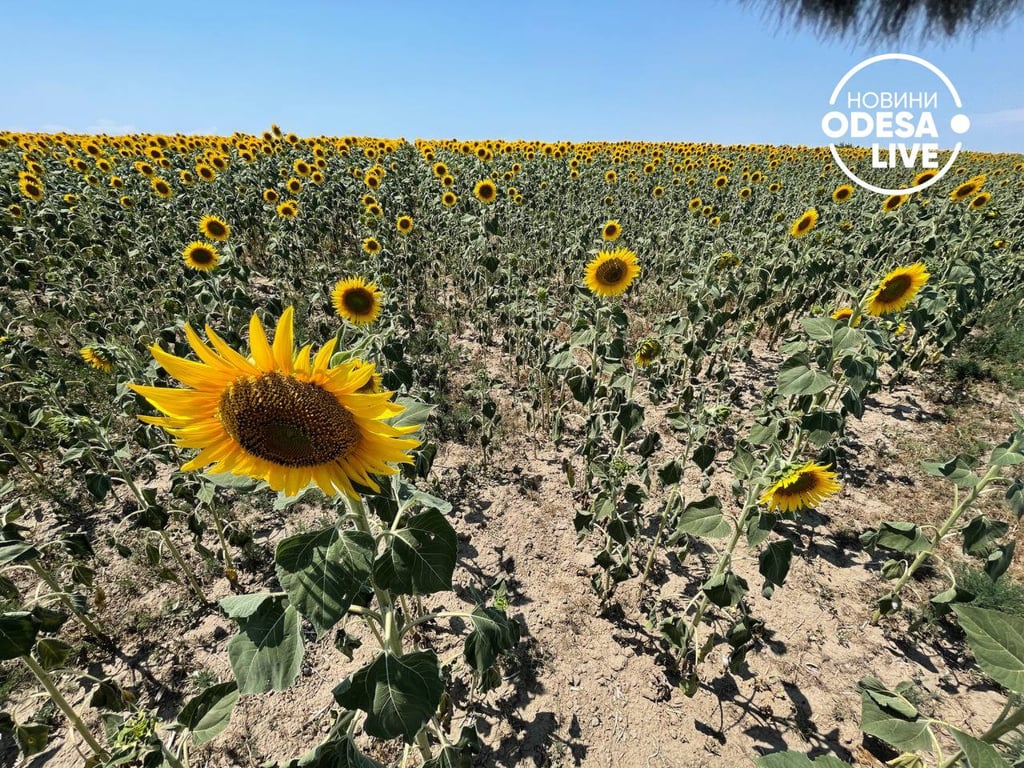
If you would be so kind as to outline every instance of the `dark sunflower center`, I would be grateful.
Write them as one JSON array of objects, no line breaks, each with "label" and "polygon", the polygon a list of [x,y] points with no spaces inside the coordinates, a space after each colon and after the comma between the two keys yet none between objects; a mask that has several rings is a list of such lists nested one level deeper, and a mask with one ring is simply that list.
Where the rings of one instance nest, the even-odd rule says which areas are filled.
[{"label": "dark sunflower center", "polygon": [[219,404],[219,416],[226,431],[247,452],[262,459],[287,467],[310,467],[330,462],[347,456],[359,443],[360,430],[352,414],[329,392],[315,384],[301,381],[279,373],[269,373],[238,380],[223,393]]},{"label": "dark sunflower center", "polygon": [[225,226],[218,221],[207,222],[207,230],[208,234],[214,237],[222,237],[226,232]]},{"label": "dark sunflower center", "polygon": [[348,311],[357,316],[366,315],[370,313],[374,306],[374,296],[370,291],[362,287],[355,287],[346,290],[342,298],[342,303]]},{"label": "dark sunflower center", "polygon": [[878,296],[878,301],[884,302],[888,303],[902,298],[910,288],[912,284],[912,280],[910,276],[905,274],[900,274],[889,279],[882,287]]},{"label": "dark sunflower center", "polygon": [[616,234],[617,228],[613,225],[608,225],[605,230],[605,234],[608,236],[612,236]]},{"label": "dark sunflower center", "polygon": [[615,257],[601,263],[596,270],[596,277],[598,281],[606,285],[617,285],[625,276],[627,272],[627,265],[622,259]]},{"label": "dark sunflower center", "polygon": [[204,265],[212,263],[214,259],[214,255],[213,252],[205,248],[196,248],[191,252],[190,256],[193,262],[197,264]]},{"label": "dark sunflower center", "polygon": [[783,497],[798,496],[813,490],[818,487],[818,477],[812,473],[803,473],[793,482],[776,490],[775,494]]},{"label": "dark sunflower center", "polygon": [[797,229],[800,232],[806,231],[810,228],[811,224],[811,217],[805,217],[798,222]]}]

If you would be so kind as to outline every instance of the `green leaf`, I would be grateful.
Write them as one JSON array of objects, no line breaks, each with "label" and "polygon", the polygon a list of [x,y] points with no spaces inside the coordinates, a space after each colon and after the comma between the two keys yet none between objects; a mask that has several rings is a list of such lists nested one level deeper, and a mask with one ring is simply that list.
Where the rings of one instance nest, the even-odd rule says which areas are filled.
[{"label": "green leaf", "polygon": [[38,640],[35,647],[35,654],[43,668],[47,670],[53,670],[62,667],[64,663],[71,654],[73,647],[68,643],[57,638],[43,638]]},{"label": "green leaf", "polygon": [[716,606],[723,607],[736,606],[749,590],[747,582],[741,577],[730,571],[711,578],[700,588]]},{"label": "green leaf", "polygon": [[1005,442],[993,449],[990,459],[990,464],[996,466],[1007,466],[1024,463],[1024,454],[1016,451],[1009,450],[1013,443]]},{"label": "green leaf", "polygon": [[993,521],[982,515],[978,515],[962,530],[964,554],[987,557],[992,548],[993,542],[1008,531],[1010,525],[1001,521]]},{"label": "green leaf", "polygon": [[713,445],[705,442],[700,444],[695,450],[692,456],[693,460],[702,471],[707,470],[713,463],[716,455],[716,451]]},{"label": "green leaf", "polygon": [[746,535],[748,543],[751,547],[758,546],[767,539],[778,520],[778,515],[766,512],[756,512],[748,518],[746,530]]},{"label": "green leaf", "polygon": [[520,630],[517,622],[506,616],[505,612],[495,607],[476,606],[472,614],[474,629],[467,637],[464,644],[464,659],[474,670],[478,677],[478,690],[485,693],[484,685],[487,679],[485,674],[497,661],[502,654],[512,651],[520,641]]},{"label": "green leaf", "polygon": [[778,392],[783,395],[812,395],[823,391],[834,383],[830,377],[823,373],[812,370],[808,365],[798,365],[781,371],[778,380]]},{"label": "green leaf", "polygon": [[806,439],[816,446],[821,447],[829,443],[832,439],[842,428],[844,424],[844,419],[840,414],[832,411],[819,410],[806,414],[801,421],[801,427],[805,434]]},{"label": "green leaf", "polygon": [[734,450],[734,454],[729,464],[737,478],[741,480],[749,478],[753,473],[757,465],[757,461],[752,453],[745,447],[741,444],[737,444]]},{"label": "green leaf", "polygon": [[837,322],[829,318],[804,318],[800,322],[808,336],[813,339],[819,341],[830,341],[833,336],[833,328]]},{"label": "green leaf", "polygon": [[298,534],[281,541],[275,553],[276,570],[278,578],[292,605],[311,622],[320,637],[342,619],[371,576],[375,547],[374,539],[370,533],[358,531],[340,531],[332,526],[321,530]]},{"label": "green leaf", "polygon": [[627,436],[644,424],[644,408],[638,404],[630,401],[622,405],[617,415],[617,422]]},{"label": "green leaf", "polygon": [[787,539],[770,543],[759,555],[759,572],[765,579],[765,584],[761,593],[767,598],[771,598],[774,588],[783,584],[790,568],[794,543]]},{"label": "green leaf", "polygon": [[37,631],[37,626],[29,612],[14,612],[0,615],[0,661],[10,660],[29,654],[35,642]]},{"label": "green leaf", "polygon": [[298,612],[281,597],[265,598],[254,613],[244,618],[236,618],[241,629],[229,642],[227,648],[230,661],[240,692],[244,694],[261,693],[271,690],[284,690],[292,684],[300,672],[303,652],[303,645]]},{"label": "green leaf", "polygon": [[951,727],[950,731],[966,758],[969,768],[1011,768],[1010,764],[1001,756],[993,746],[963,732]]},{"label": "green leaf", "polygon": [[275,764],[274,768],[385,768],[382,764],[362,754],[346,734],[338,738],[327,741],[300,758],[293,759],[283,764]]},{"label": "green leaf", "polygon": [[982,670],[992,679],[1015,693],[1024,693],[1024,619],[998,611],[962,604],[951,606],[956,613],[961,627],[966,633],[969,646]]},{"label": "green leaf", "polygon": [[1009,543],[995,549],[988,556],[984,568],[985,571],[992,581],[996,581],[1008,568],[1012,561],[1015,549],[1016,542],[1010,541]]},{"label": "green leaf", "polygon": [[245,619],[253,615],[262,605],[265,601],[276,598],[268,593],[255,593],[257,594],[233,595],[221,599],[220,605],[225,612],[228,618],[237,619]]},{"label": "green leaf", "polygon": [[887,697],[877,696],[878,699],[887,702],[886,706],[880,705],[873,691],[862,690],[862,707],[861,730],[865,733],[880,739],[902,751],[928,750],[932,746],[928,721],[918,719],[915,709],[912,717],[907,717],[905,708],[896,704],[910,704],[894,693]]},{"label": "green leaf", "polygon": [[980,479],[971,470],[975,462],[974,458],[965,454],[961,454],[945,462],[922,462],[922,466],[928,474],[945,478],[961,488],[973,488]]},{"label": "green leaf", "polygon": [[46,748],[49,734],[49,726],[39,723],[17,724],[14,729],[14,736],[20,752],[24,756],[29,756],[43,752]]},{"label": "green leaf", "polygon": [[659,479],[664,486],[670,486],[678,483],[682,476],[683,472],[683,466],[676,460],[670,460],[659,468],[657,472]]},{"label": "green leaf", "polygon": [[406,743],[411,743],[420,729],[437,709],[444,687],[436,654],[432,651],[415,652],[401,656],[385,651],[372,662],[341,682],[333,691],[336,702],[347,709],[358,709],[367,713],[363,731],[376,738],[389,739],[401,736]]},{"label": "green leaf", "polygon": [[755,763],[758,768],[850,768],[850,764],[842,761],[830,755],[823,755],[812,761],[807,755],[791,751],[775,753],[758,758]]},{"label": "green leaf", "polygon": [[233,708],[239,697],[238,685],[233,681],[211,685],[201,693],[187,702],[180,712],[177,719],[179,723],[191,732],[193,743],[200,746],[216,737],[228,726]]},{"label": "green leaf", "polygon": [[31,544],[27,542],[15,540],[4,540],[0,542],[0,567],[13,563],[23,562],[38,557],[39,553],[37,549]]},{"label": "green leaf", "polygon": [[413,426],[422,427],[426,422],[435,406],[423,402],[414,398],[408,396],[396,398],[396,404],[406,407],[404,411],[396,416],[388,420],[391,425],[398,427]]},{"label": "green leaf", "polygon": [[884,548],[906,553],[915,553],[923,551],[929,548],[931,544],[926,535],[917,525],[909,522],[884,522],[878,530],[877,534],[874,538],[875,545]]},{"label": "green leaf", "polygon": [[373,577],[377,586],[396,594],[422,595],[452,589],[452,580],[457,554],[457,540],[455,531],[439,510],[431,509],[406,520],[406,526],[394,532],[387,540],[387,547],[377,558],[373,566]]},{"label": "green leaf", "polygon": [[1005,498],[1012,511],[1018,519],[1024,516],[1024,480],[1017,479],[1008,487],[1005,494]]},{"label": "green leaf", "polygon": [[235,489],[241,491],[253,489],[258,483],[248,476],[238,475],[230,473],[215,473],[213,474],[204,474],[203,478],[218,487]]},{"label": "green leaf", "polygon": [[721,502],[717,496],[713,495],[704,499],[687,504],[679,518],[677,526],[678,531],[707,538],[721,538],[729,535],[731,531],[729,523],[724,519],[721,509]]},{"label": "green leaf", "polygon": [[833,330],[832,339],[833,349],[836,356],[845,351],[857,348],[862,342],[864,338],[864,332],[845,324],[837,324]]}]

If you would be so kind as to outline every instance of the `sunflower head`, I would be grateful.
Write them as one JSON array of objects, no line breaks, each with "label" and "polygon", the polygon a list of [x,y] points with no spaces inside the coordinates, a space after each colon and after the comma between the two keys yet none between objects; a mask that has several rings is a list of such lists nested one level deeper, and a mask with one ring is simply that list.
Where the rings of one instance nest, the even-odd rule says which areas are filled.
[{"label": "sunflower head", "polygon": [[759,501],[773,510],[780,510],[784,512],[794,512],[814,507],[823,500],[837,493],[840,489],[836,473],[831,471],[828,466],[822,466],[815,463],[808,463],[803,466],[786,474],[761,495]]},{"label": "sunflower head", "polygon": [[80,350],[80,355],[83,361],[94,369],[109,372],[113,369],[113,358],[106,350],[91,346],[87,346]]},{"label": "sunflower head", "polygon": [[262,199],[269,204],[276,204],[280,199],[279,193],[275,189],[269,188],[265,188],[262,194]]},{"label": "sunflower head", "polygon": [[400,234],[409,234],[414,229],[414,223],[412,217],[407,215],[403,215],[398,218],[396,222],[396,227]]},{"label": "sunflower head", "polygon": [[991,200],[991,192],[984,191],[975,196],[969,203],[969,208],[976,210],[985,206]]},{"label": "sunflower head", "polygon": [[624,247],[613,250],[600,252],[586,267],[584,281],[587,288],[596,295],[609,297],[623,294],[640,272],[636,253]]},{"label": "sunflower head", "polygon": [[806,210],[791,226],[790,233],[793,238],[798,238],[802,237],[811,231],[818,221],[818,212],[813,208]]},{"label": "sunflower head", "polygon": [[852,185],[848,184],[844,184],[835,188],[832,194],[832,199],[835,203],[840,204],[844,203],[851,199],[854,193],[854,189]]},{"label": "sunflower head", "polygon": [[488,204],[493,203],[497,196],[497,188],[494,182],[490,179],[484,179],[477,182],[474,187],[474,195],[481,203]]},{"label": "sunflower head", "polygon": [[[831,314],[831,318],[838,321],[848,321],[854,316],[854,310],[850,307],[843,307],[836,310]],[[852,323],[852,327],[856,327],[860,324],[861,318],[858,316]]]},{"label": "sunflower head", "polygon": [[207,215],[202,218],[198,226],[200,234],[210,240],[217,241],[225,241],[230,237],[231,229],[227,223],[218,217],[213,215]]},{"label": "sunflower head", "polygon": [[336,312],[340,317],[356,325],[363,325],[372,323],[378,318],[381,308],[382,293],[373,282],[368,282],[360,278],[349,278],[338,281],[332,292],[332,302]]},{"label": "sunflower head", "polygon": [[648,367],[662,354],[662,347],[659,341],[654,338],[645,338],[635,351],[634,360],[638,367]]},{"label": "sunflower head", "polygon": [[194,270],[201,271],[212,271],[217,265],[220,258],[219,254],[216,249],[212,244],[200,241],[193,241],[183,250],[183,259],[186,266]]},{"label": "sunflower head", "polygon": [[888,213],[896,210],[902,206],[909,198],[909,196],[901,194],[893,194],[886,198],[882,205],[882,210]]},{"label": "sunflower head", "polygon": [[442,204],[447,207],[451,207],[455,205],[458,199],[456,194],[449,190],[443,193],[441,198]]},{"label": "sunflower head", "polygon": [[382,248],[381,244],[375,237],[367,237],[362,242],[362,249],[366,254],[374,255],[381,252]]},{"label": "sunflower head", "polygon": [[912,300],[927,281],[930,276],[924,264],[919,262],[909,266],[898,268],[888,273],[882,280],[874,292],[868,298],[865,305],[865,311],[872,316],[879,316],[896,312],[904,308]]},{"label": "sunflower head", "polygon": [[294,200],[287,200],[278,204],[276,208],[276,212],[279,217],[287,219],[293,219],[297,217],[299,212],[298,202]]},{"label": "sunflower head", "polygon": [[181,467],[184,472],[206,468],[215,473],[231,473],[266,481],[272,489],[294,495],[313,482],[329,495],[341,492],[357,499],[357,485],[379,491],[374,475],[396,474],[395,463],[411,463],[410,453],[420,442],[407,436],[415,427],[394,427],[386,421],[405,409],[390,401],[390,392],[368,393],[360,391],[374,378],[374,365],[365,362],[357,368],[348,363],[330,366],[336,340],[331,340],[313,357],[310,346],[294,351],[293,309],[289,306],[281,316],[271,345],[256,314],[249,324],[250,354],[247,358],[233,349],[207,326],[206,330],[212,349],[186,324],[186,336],[201,363],[175,357],[154,345],[150,352],[165,370],[188,387],[184,389],[129,385],[165,416],[139,418],[168,431],[180,447],[200,449],[200,453]]},{"label": "sunflower head", "polygon": [[612,242],[616,240],[621,236],[622,230],[620,223],[616,220],[607,220],[602,227],[602,239],[609,242]]}]

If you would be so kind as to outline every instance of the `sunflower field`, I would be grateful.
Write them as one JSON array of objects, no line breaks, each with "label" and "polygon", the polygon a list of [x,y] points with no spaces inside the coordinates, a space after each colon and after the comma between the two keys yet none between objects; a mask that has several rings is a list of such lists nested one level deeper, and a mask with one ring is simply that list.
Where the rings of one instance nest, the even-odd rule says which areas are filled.
[{"label": "sunflower field", "polygon": [[[882,197],[851,186],[824,148],[752,145],[303,138],[274,126],[260,136],[0,134],[0,732],[0,761],[10,765],[335,767],[516,765],[821,766],[1013,766],[1024,753],[1024,612],[982,598],[1018,578],[1014,552],[1024,508],[1024,429],[1018,389],[989,381],[961,387],[943,402],[935,387],[989,327],[1024,328],[1024,157],[964,153],[945,178],[891,176],[890,188],[932,182],[918,194]],[[846,148],[846,164],[869,163],[866,150]]]}]

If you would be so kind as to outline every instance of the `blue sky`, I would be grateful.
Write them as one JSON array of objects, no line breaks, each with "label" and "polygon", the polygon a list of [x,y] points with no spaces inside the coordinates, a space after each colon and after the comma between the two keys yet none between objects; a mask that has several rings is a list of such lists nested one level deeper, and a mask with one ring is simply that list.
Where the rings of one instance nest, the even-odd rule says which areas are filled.
[{"label": "blue sky", "polygon": [[533,138],[545,140],[651,140],[825,144],[819,125],[833,87],[848,69],[866,57],[895,50],[924,57],[942,69],[958,88],[973,126],[964,139],[968,149],[1024,152],[1024,18],[956,43],[867,46],[832,40],[767,19],[762,10],[735,1],[528,2],[233,2],[38,2],[11,3],[3,12],[8,69],[0,84],[0,129],[85,132],[258,133],[274,122],[301,135],[366,135],[414,138]]}]

